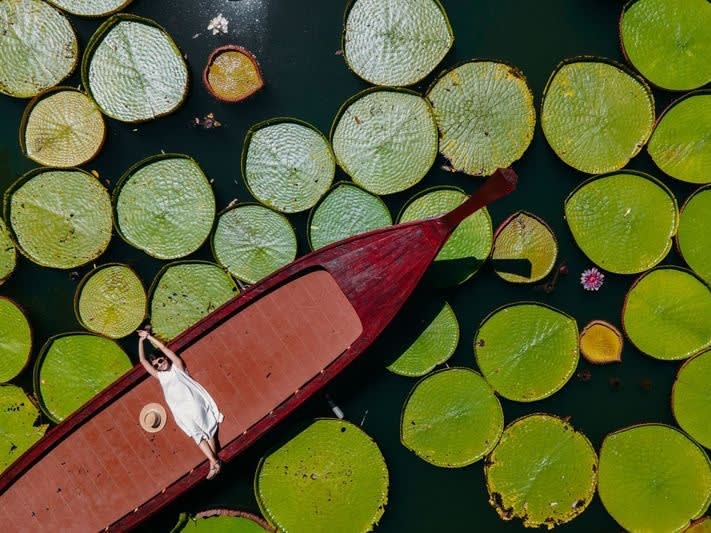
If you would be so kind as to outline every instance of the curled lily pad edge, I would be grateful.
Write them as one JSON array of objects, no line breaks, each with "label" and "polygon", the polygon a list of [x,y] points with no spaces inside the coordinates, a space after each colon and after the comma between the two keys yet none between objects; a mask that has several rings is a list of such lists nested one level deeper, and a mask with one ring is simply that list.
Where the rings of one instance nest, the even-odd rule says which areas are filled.
[{"label": "curled lily pad edge", "polygon": [[276,529],[263,518],[254,514],[248,512],[225,508],[214,508],[193,514],[186,512],[180,513],[177,524],[172,528],[171,533],[177,533],[181,532],[190,520],[203,519],[222,516],[244,518],[252,521],[261,526],[265,531],[272,532],[276,532]]}]

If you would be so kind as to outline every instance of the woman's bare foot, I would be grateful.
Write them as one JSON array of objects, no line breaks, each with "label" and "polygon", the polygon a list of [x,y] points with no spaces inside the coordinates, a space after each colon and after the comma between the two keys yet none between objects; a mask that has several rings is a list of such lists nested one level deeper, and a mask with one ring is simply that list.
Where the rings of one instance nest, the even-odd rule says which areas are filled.
[{"label": "woman's bare foot", "polygon": [[212,479],[218,474],[221,469],[221,462],[217,462],[215,463],[211,463],[209,471],[207,476],[206,477],[207,481]]}]

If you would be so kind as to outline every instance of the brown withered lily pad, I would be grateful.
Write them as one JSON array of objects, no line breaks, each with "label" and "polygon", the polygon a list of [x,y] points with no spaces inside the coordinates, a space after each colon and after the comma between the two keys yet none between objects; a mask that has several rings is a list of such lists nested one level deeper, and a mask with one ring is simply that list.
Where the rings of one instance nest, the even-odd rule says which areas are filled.
[{"label": "brown withered lily pad", "polygon": [[203,72],[203,82],[209,93],[220,101],[232,103],[239,102],[249,97],[258,91],[264,86],[264,82],[259,65],[255,56],[245,48],[235,45],[227,45],[216,49],[210,55],[206,66]]},{"label": "brown withered lily pad", "polygon": [[596,364],[603,364],[621,361],[621,357],[623,345],[623,337],[619,330],[610,323],[600,320],[593,320],[584,327],[580,335],[580,352],[587,361]]}]

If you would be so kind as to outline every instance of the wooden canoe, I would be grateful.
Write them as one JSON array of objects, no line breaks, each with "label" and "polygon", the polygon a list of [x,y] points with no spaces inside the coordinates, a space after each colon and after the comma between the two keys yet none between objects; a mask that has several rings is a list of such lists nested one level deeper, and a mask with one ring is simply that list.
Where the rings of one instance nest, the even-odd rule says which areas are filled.
[{"label": "wooden canoe", "polygon": [[[453,230],[466,216],[515,189],[516,175],[511,169],[499,170],[463,204],[443,216],[384,228],[343,240],[300,258],[246,290],[173,340],[169,347],[181,354],[193,376],[211,393],[226,417],[219,430],[221,460],[230,461],[305,401],[368,348],[406,301]],[[164,403],[159,384],[138,365],[49,432],[0,476],[0,506],[7,531],[117,531],[131,528],[204,479],[209,465],[192,441],[179,430],[171,418],[160,432],[146,433],[137,419],[142,407],[151,402]]]}]

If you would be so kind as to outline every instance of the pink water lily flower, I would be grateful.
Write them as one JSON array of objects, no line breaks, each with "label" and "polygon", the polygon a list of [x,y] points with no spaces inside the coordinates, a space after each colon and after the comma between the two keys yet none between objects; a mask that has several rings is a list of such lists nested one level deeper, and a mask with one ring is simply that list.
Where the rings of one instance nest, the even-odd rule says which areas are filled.
[{"label": "pink water lily flower", "polygon": [[582,272],[580,280],[582,285],[585,290],[592,291],[596,291],[603,285],[604,279],[604,274],[597,269],[593,267],[594,268],[587,269]]}]

